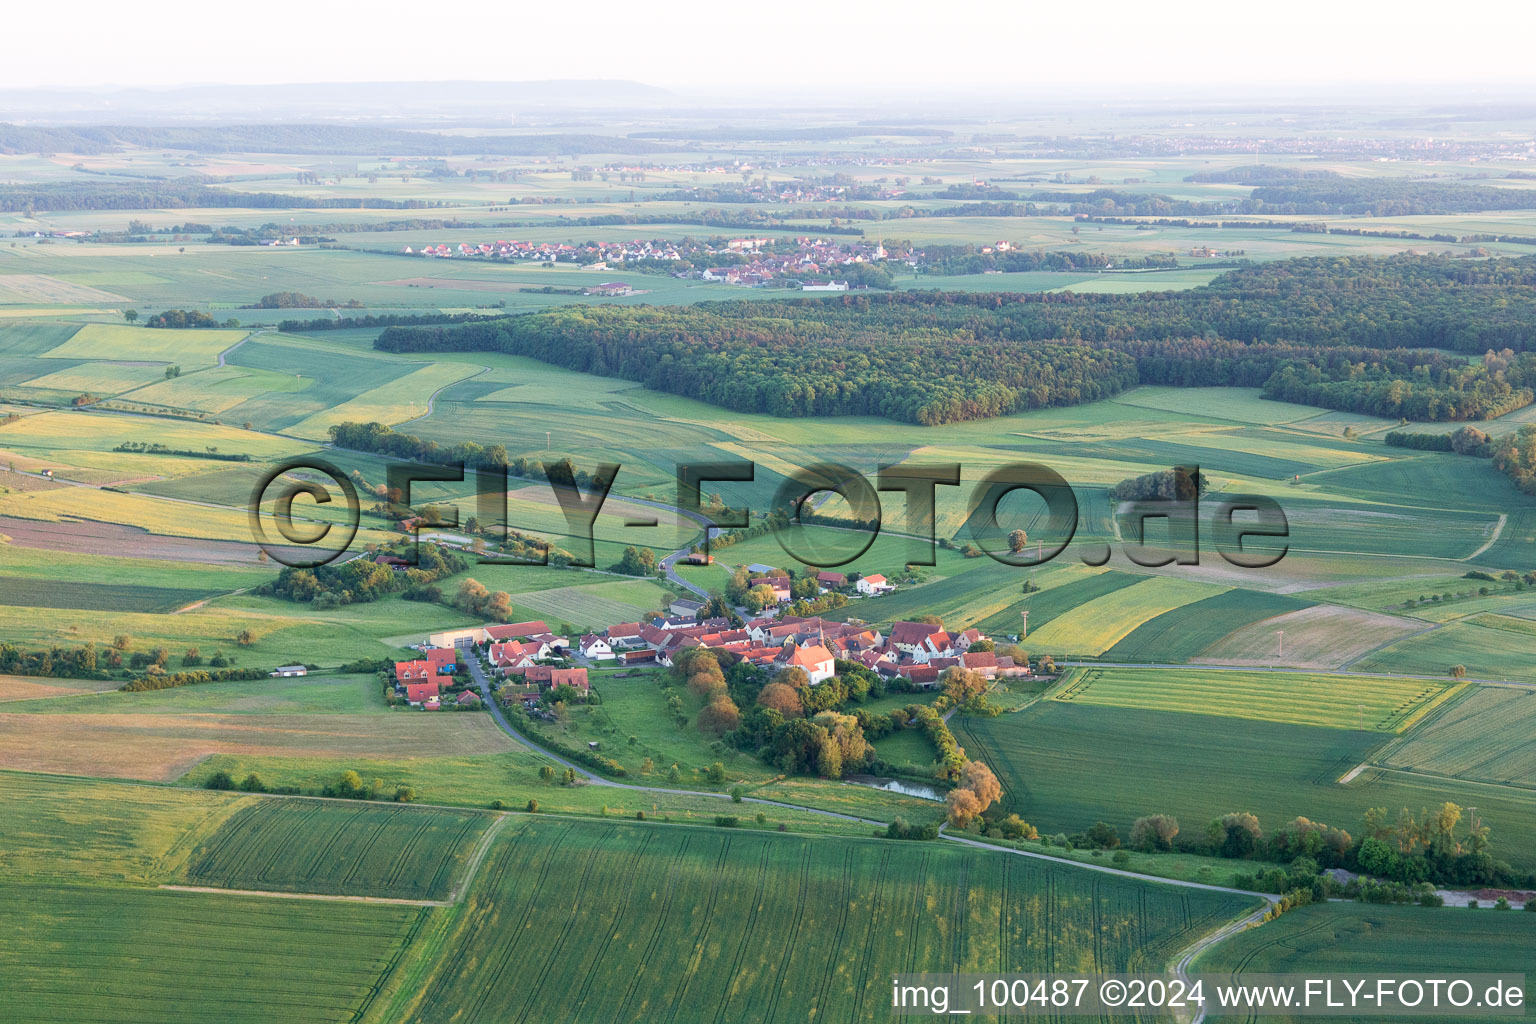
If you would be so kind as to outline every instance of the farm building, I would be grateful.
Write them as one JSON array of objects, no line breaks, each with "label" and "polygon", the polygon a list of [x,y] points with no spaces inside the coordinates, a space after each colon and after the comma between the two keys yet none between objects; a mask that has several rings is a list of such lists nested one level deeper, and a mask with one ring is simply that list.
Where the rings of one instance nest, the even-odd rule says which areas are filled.
[{"label": "farm building", "polygon": [[301,677],[307,675],[307,668],[302,665],[292,665],[288,666],[281,666],[268,674],[272,677]]}]

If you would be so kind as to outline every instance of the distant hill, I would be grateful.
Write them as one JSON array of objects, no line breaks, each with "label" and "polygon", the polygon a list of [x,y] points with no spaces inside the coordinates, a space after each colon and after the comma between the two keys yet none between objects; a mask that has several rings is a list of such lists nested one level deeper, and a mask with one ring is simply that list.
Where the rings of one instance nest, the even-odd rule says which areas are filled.
[{"label": "distant hill", "polygon": [[162,124],[183,122],[274,123],[331,118],[387,118],[398,124],[404,119],[433,124],[477,118],[511,119],[523,109],[654,108],[674,99],[666,90],[629,80],[551,80],[515,82],[471,82],[465,81],[283,84],[279,85],[213,85],[156,89],[0,89],[0,121],[43,122],[54,124]]},{"label": "distant hill", "polygon": [[588,153],[646,154],[676,149],[676,145],[623,137],[588,134],[481,135],[463,136],[369,126],[322,124],[239,124],[224,126],[162,126],[104,125],[69,127],[43,127],[0,123],[0,153],[49,153],[96,154],[127,148],[169,149],[203,153],[256,152],[307,154],[438,156],[465,154],[489,154],[515,156],[574,155]]}]

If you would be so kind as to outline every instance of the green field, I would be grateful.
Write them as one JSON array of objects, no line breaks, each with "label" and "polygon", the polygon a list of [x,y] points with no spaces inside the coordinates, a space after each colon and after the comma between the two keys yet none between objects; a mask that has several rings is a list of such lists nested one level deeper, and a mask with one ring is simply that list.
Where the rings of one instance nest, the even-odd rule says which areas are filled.
[{"label": "green field", "polygon": [[1536,691],[1492,687],[1473,687],[1460,699],[1448,703],[1375,759],[1376,764],[1402,771],[1536,788],[1536,748],[1531,739],[1536,722]]},{"label": "green field", "polygon": [[444,899],[472,851],[476,839],[494,820],[489,815],[432,808],[305,800],[263,799],[236,814],[193,853],[185,877],[187,884],[228,888],[412,899]]},{"label": "green field", "polygon": [[243,795],[199,792],[0,771],[0,827],[7,839],[0,851],[0,870],[8,880],[79,884],[87,882],[158,884],[175,880],[198,843],[256,798]]},{"label": "green field", "polygon": [[145,586],[134,584],[108,584],[0,576],[0,604],[37,607],[94,610],[117,610],[137,612],[169,612],[210,596],[216,591]]},{"label": "green field", "polygon": [[1070,654],[1100,655],[1148,621],[1185,605],[1203,600],[1221,592],[1208,584],[1171,577],[1152,577],[1113,591],[1104,596],[1054,616],[1042,627],[1030,622],[1029,642],[1045,648]]},{"label": "green field", "polygon": [[1308,602],[1295,597],[1249,590],[1233,589],[1174,609],[1148,620],[1103,653],[1104,660],[1118,662],[1153,661],[1175,663],[1193,658],[1223,637],[1244,626],[1308,606]]},{"label": "green field", "polygon": [[1052,693],[1052,699],[1066,703],[1151,710],[1195,712],[1200,714],[1346,729],[1364,729],[1393,733],[1402,732],[1453,694],[1456,688],[1447,682],[1406,679],[1388,679],[1285,672],[1250,672],[1209,669],[1157,669],[1097,668],[1080,670],[1068,684]]},{"label": "green field", "polygon": [[1123,838],[1136,817],[1152,813],[1172,813],[1184,829],[1197,831],[1224,812],[1244,810],[1255,814],[1267,832],[1300,815],[1354,832],[1368,807],[1430,807],[1447,800],[1478,807],[1479,816],[1491,825],[1493,853],[1528,871],[1536,838],[1536,793],[1457,780],[1365,771],[1346,786],[1336,781],[1367,760],[1382,738],[1379,733],[1160,711],[1082,706],[1050,701],[993,720],[958,716],[950,724],[966,754],[991,766],[1005,787],[1004,804],[1046,833],[1078,831],[1102,819],[1118,827]]},{"label": "green field", "polygon": [[[1536,915],[1444,908],[1440,909],[1354,904],[1304,906],[1262,926],[1244,931],[1203,953],[1192,966],[1195,972],[1241,977],[1246,974],[1281,973],[1303,976],[1325,974],[1385,974],[1400,977],[1437,977],[1451,963],[1457,972],[1536,974]],[[1212,1015],[1218,1020],[1278,1022],[1307,1019],[1273,1014],[1256,1015]],[[1343,1023],[1382,1020],[1380,1015],[1344,1015],[1330,1017]],[[1485,1022],[1509,1020],[1509,1015],[1456,1016],[1457,1020]]]},{"label": "green field", "polygon": [[1523,681],[1536,681],[1536,647],[1528,637],[1511,631],[1463,622],[1451,622],[1440,628],[1403,639],[1366,656],[1351,667],[1361,671],[1434,674],[1447,672],[1452,666],[1463,665],[1471,678]]},{"label": "green field", "polygon": [[99,1022],[161,1024],[215,1020],[233,1022],[349,1022],[362,1018],[420,926],[424,909],[112,888],[78,888],[12,885],[0,889],[0,987],[5,1019],[20,1024]]},{"label": "green field", "polygon": [[[880,1020],[888,1014],[889,974],[904,970],[1072,970],[1159,969],[1195,936],[1251,906],[1243,897],[1166,887],[1032,862],[1018,857],[946,846],[812,839],[721,830],[533,820],[498,840],[445,944],[452,949],[398,1016],[426,1021],[643,1020],[769,1021],[790,1014],[832,1020]],[[572,977],[558,966],[577,957],[605,968]]]}]

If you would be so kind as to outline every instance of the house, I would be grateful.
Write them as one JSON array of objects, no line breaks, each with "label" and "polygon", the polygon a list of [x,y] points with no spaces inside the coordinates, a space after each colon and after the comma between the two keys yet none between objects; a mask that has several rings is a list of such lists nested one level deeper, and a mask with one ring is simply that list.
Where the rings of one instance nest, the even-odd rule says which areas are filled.
[{"label": "house", "polygon": [[[430,647],[447,648],[463,648],[490,641],[501,641],[551,635],[551,631],[546,623],[541,620],[493,626],[468,627],[430,634],[427,639]],[[559,638],[553,638],[561,641],[553,646],[564,646],[564,641]]]},{"label": "house", "polygon": [[897,674],[906,678],[913,684],[924,689],[934,689],[938,684],[939,670],[929,665],[903,665],[897,667]]},{"label": "house", "polygon": [[467,690],[461,693],[455,702],[456,707],[472,707],[480,705],[481,701],[480,697],[472,691]]},{"label": "house", "polygon": [[941,626],[915,622],[897,622],[892,624],[889,639],[889,644],[899,652],[908,656],[915,656],[930,635],[943,631]]},{"label": "house", "polygon": [[435,700],[439,699],[439,688],[436,682],[425,682],[423,683],[411,683],[406,685],[406,700],[412,706],[422,706],[428,699]]},{"label": "house", "polygon": [[395,662],[394,669],[396,681],[400,684],[406,684],[426,682],[434,679],[438,674],[425,659],[404,662]]},{"label": "house", "polygon": [[639,623],[623,623],[610,627],[606,632],[606,640],[616,652],[621,648],[642,646],[645,642],[641,636],[641,627]]},{"label": "house", "polygon": [[770,576],[751,578],[749,586],[753,588],[760,586],[766,586],[772,589],[776,601],[780,603],[788,603],[791,599],[791,584],[788,577]]},{"label": "house", "polygon": [[427,711],[436,711],[441,709],[441,701],[439,696],[434,695],[426,698],[420,706]]},{"label": "house", "polygon": [[549,645],[538,641],[509,641],[499,644],[491,644],[488,650],[488,658],[494,667],[505,670],[524,668],[550,656]]},{"label": "house", "polygon": [[613,650],[606,639],[595,634],[586,634],[581,637],[578,643],[578,649],[581,655],[586,658],[596,660],[612,659],[615,655]]},{"label": "house", "polygon": [[302,677],[307,675],[307,668],[302,665],[292,665],[288,666],[282,666],[268,674],[272,677]]},{"label": "house", "polygon": [[803,646],[787,645],[776,659],[776,663],[785,668],[796,667],[805,670],[812,686],[834,676],[835,672],[833,654],[823,645],[818,643]]},{"label": "house", "polygon": [[846,574],[829,571],[822,571],[817,573],[816,579],[819,589],[823,592],[847,586],[847,579]]},{"label": "house", "polygon": [[867,596],[876,596],[893,590],[894,586],[888,583],[887,579],[880,573],[861,577],[854,586],[858,592]]},{"label": "house", "polygon": [[482,631],[485,635],[484,639],[492,641],[505,641],[511,639],[525,639],[550,635],[551,631],[545,622],[541,620],[530,621],[494,626],[484,627]]},{"label": "house", "polygon": [[679,598],[672,601],[668,609],[673,615],[693,621],[697,620],[699,613],[704,609],[704,603],[699,601]]},{"label": "house", "polygon": [[954,659],[956,655],[952,641],[947,632],[940,629],[927,635],[912,653],[913,659],[920,663],[928,663],[938,659]]},{"label": "house", "polygon": [[445,674],[451,674],[456,670],[457,652],[451,648],[429,648],[424,653],[429,667],[434,675]]}]

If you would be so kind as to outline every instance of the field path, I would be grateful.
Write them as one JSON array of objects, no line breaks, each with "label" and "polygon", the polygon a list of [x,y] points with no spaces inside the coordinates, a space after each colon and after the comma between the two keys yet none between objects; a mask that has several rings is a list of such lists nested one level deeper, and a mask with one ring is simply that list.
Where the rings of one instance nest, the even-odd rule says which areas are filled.
[{"label": "field path", "polygon": [[998,846],[967,837],[950,834],[945,825],[940,832],[941,839],[986,850],[1056,863],[1076,868],[1142,881],[1260,898],[1266,901],[1266,906],[1257,913],[1262,914],[1269,904],[1275,902],[1275,897],[1267,894],[1208,883],[1172,879],[1144,874],[1103,865],[1082,862],[1038,852]]},{"label": "field path", "polygon": [[[1262,908],[1221,928],[1206,935],[1187,948],[1176,963],[1174,969],[1176,975],[1188,984],[1190,967],[1195,958],[1215,945],[1253,925],[1258,924],[1271,907],[1275,901],[1273,897],[1265,895],[1266,905]],[[1206,1016],[1206,1007],[1202,1005],[1190,1020],[1190,1024],[1201,1024]]]},{"label": "field path", "polygon": [[1499,540],[1508,520],[1507,514],[1500,513],[1493,531],[1487,542],[1470,554],[1459,560],[1469,562],[1477,558],[1487,551]]},{"label": "field path", "polygon": [[366,903],[423,907],[447,907],[453,905],[449,900],[416,900],[405,898],[355,896],[305,893],[271,890],[234,889],[206,886],[192,886],[172,884],[164,884],[157,887],[164,890],[210,894],[232,895],[319,901]]}]

